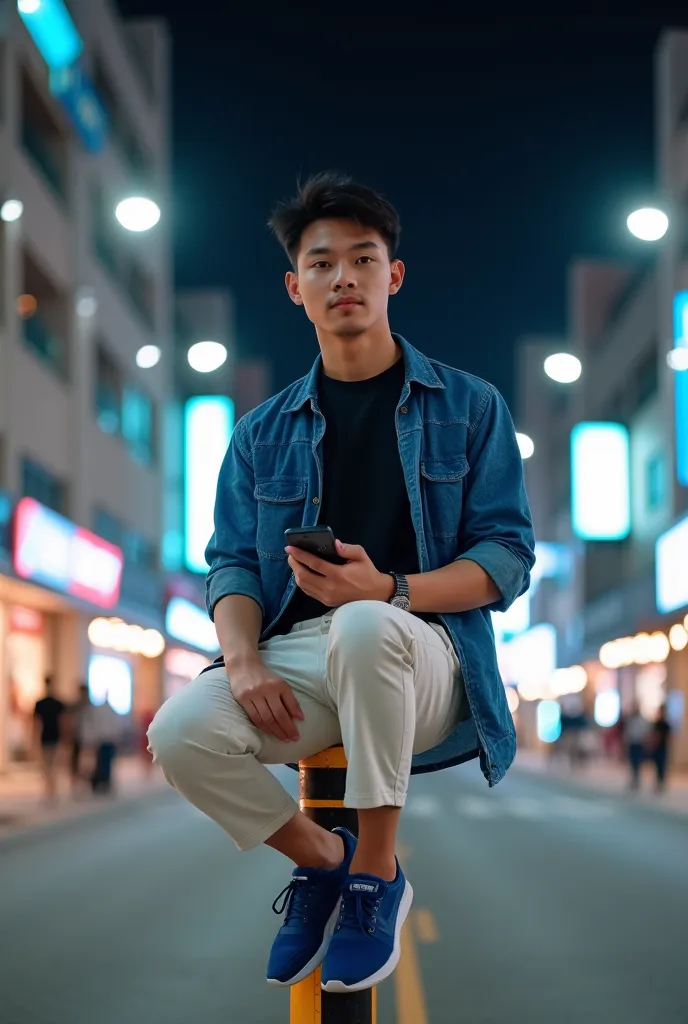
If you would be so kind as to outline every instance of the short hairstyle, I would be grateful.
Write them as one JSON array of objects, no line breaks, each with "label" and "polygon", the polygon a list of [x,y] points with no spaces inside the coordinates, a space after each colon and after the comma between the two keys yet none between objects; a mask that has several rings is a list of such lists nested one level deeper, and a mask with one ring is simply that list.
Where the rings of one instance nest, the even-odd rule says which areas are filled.
[{"label": "short hairstyle", "polygon": [[359,225],[375,229],[386,242],[390,260],[394,259],[397,253],[401,229],[399,217],[393,206],[380,194],[372,189],[357,183],[350,176],[334,171],[325,171],[311,177],[304,183],[298,185],[298,193],[294,198],[278,203],[270,218],[269,225],[295,266],[302,235],[309,225],[321,219],[339,218],[353,221]]}]

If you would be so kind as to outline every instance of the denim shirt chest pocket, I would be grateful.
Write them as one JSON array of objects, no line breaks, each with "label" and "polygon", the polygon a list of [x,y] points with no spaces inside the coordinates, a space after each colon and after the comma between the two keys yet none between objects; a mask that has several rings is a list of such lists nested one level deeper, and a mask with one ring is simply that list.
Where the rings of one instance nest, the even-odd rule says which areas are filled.
[{"label": "denim shirt chest pocket", "polygon": [[254,495],[256,500],[257,514],[257,552],[261,558],[273,560],[286,560],[284,532],[287,528],[300,527],[303,523],[308,481],[305,477],[291,476],[273,477],[256,479]]},{"label": "denim shirt chest pocket", "polygon": [[465,453],[441,456],[423,456],[420,464],[422,509],[425,532],[444,548],[457,548],[464,496],[464,482],[470,468]]}]

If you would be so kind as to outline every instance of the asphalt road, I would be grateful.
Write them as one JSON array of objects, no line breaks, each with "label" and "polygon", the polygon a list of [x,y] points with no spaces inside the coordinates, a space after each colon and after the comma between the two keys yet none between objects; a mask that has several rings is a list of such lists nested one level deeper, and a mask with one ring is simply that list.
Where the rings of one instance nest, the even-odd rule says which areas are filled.
[{"label": "asphalt road", "polygon": [[[688,1017],[688,819],[635,805],[632,800],[588,794],[562,783],[516,771],[491,792],[472,766],[415,779],[402,830],[402,853],[417,896],[399,971],[380,990],[378,1024],[686,1024]],[[264,961],[277,924],[270,905],[288,879],[288,867],[269,849],[241,856],[218,828],[172,793],[163,791],[92,815],[0,840],[0,1024],[278,1024],[288,1022],[288,997],[264,983]]]}]

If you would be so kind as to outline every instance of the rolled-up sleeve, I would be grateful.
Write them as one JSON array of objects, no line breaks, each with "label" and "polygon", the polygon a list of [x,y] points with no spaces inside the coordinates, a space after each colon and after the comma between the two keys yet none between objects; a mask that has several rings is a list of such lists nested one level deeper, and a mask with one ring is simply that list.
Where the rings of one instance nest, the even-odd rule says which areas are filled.
[{"label": "rolled-up sleeve", "polygon": [[250,597],[265,611],[256,541],[257,524],[254,477],[246,435],[246,420],[242,419],[237,424],[219,474],[214,513],[214,532],[205,553],[209,568],[206,584],[206,604],[209,616],[213,620],[215,607],[222,598],[234,594]]},{"label": "rolled-up sleeve", "polygon": [[535,561],[533,528],[525,486],[522,461],[511,416],[504,400],[495,389],[491,388],[486,394],[474,428],[469,435],[467,455],[470,469],[466,480],[466,492],[459,536],[460,554],[457,559],[468,559],[480,565],[491,578],[501,593],[501,600],[491,606],[494,611],[504,611],[530,586],[530,571]]}]

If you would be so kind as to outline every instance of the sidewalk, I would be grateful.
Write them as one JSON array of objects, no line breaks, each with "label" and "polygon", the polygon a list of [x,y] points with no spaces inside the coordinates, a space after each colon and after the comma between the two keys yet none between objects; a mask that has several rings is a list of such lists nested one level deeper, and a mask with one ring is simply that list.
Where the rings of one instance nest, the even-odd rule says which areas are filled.
[{"label": "sidewalk", "polygon": [[669,772],[666,793],[657,796],[654,791],[654,775],[649,765],[644,767],[641,777],[641,791],[636,795],[630,794],[628,786],[628,768],[617,762],[595,759],[583,764],[580,768],[572,771],[565,759],[545,753],[519,749],[515,763],[516,768],[561,779],[584,788],[620,796],[626,796],[630,799],[677,813],[688,815],[688,774]]},{"label": "sidewalk", "polygon": [[90,814],[117,803],[144,795],[166,785],[158,769],[154,767],[148,775],[140,759],[136,757],[121,757],[115,765],[115,790],[112,796],[93,796],[87,788],[76,796],[71,793],[69,780],[65,772],[61,774],[57,800],[49,805],[45,800],[40,772],[34,765],[24,766],[0,777],[0,838],[11,832]]}]

